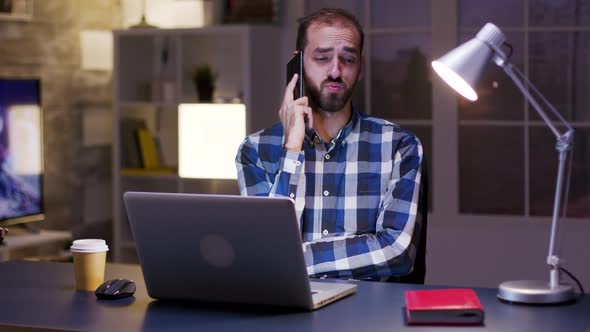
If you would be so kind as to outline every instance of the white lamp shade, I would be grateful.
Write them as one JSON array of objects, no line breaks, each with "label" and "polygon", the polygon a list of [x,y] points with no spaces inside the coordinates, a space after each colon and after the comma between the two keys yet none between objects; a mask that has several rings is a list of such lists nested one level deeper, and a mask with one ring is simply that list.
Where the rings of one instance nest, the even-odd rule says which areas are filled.
[{"label": "white lamp shade", "polygon": [[244,104],[180,104],[178,116],[179,140],[179,176],[183,178],[226,179],[238,179],[235,165],[235,157],[239,147],[246,135],[246,109]]},{"label": "white lamp shade", "polygon": [[[128,27],[139,23],[143,13],[148,23],[161,28],[174,28],[203,27],[207,22],[207,16],[211,10],[212,0],[124,0],[122,3],[123,26]],[[141,11],[144,7],[144,12]]]},{"label": "white lamp shade", "polygon": [[484,68],[499,49],[505,41],[505,37],[498,27],[491,23],[487,23],[478,33],[475,37],[455,48],[437,60],[432,62],[432,66],[436,73],[450,86],[460,94],[469,100],[474,101],[478,98],[474,88],[479,80]]},{"label": "white lamp shade", "polygon": [[474,102],[478,98],[474,88],[478,81],[485,67],[493,54],[492,49],[479,39],[473,38],[449,52],[439,59],[432,62],[432,66],[436,73],[450,86],[461,95]]}]

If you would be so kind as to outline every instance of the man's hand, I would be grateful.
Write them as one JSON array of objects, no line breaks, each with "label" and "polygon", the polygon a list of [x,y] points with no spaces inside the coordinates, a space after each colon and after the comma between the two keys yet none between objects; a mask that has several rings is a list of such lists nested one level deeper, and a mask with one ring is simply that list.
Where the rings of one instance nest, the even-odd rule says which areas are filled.
[{"label": "man's hand", "polygon": [[298,152],[301,151],[305,134],[305,129],[306,125],[305,121],[306,117],[308,121],[307,125],[311,128],[313,125],[312,109],[308,105],[308,98],[304,96],[293,101],[293,92],[299,75],[295,74],[286,87],[284,96],[281,107],[279,111],[279,116],[284,129],[285,141],[284,148]]}]

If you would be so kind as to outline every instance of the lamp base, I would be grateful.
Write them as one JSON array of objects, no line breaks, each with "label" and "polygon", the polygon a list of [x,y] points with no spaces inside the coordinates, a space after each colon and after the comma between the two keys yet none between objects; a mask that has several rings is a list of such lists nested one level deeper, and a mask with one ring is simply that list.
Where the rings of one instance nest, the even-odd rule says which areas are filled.
[{"label": "lamp base", "polygon": [[555,304],[573,301],[576,296],[572,286],[568,284],[559,284],[556,288],[551,288],[548,281],[532,280],[521,280],[519,281],[511,281],[503,282],[499,287],[498,298],[506,301],[527,304]]}]

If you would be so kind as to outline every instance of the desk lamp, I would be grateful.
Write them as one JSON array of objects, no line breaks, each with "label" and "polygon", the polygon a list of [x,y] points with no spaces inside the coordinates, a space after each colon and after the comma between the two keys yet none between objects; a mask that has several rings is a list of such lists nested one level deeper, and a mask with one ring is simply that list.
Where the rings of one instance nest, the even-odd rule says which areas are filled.
[{"label": "desk lamp", "polygon": [[[563,199],[563,215],[565,215],[569,185],[569,173],[564,175],[566,161],[568,152],[572,149],[574,131],[572,127],[519,70],[508,61],[508,57],[500,47],[507,46],[511,49],[510,45],[505,43],[505,36],[498,27],[491,23],[487,23],[478,33],[475,37],[452,50],[437,60],[432,62],[432,67],[441,78],[457,92],[470,101],[474,101],[478,98],[474,88],[484,68],[490,60],[504,70],[556,137],[556,147],[559,157],[558,168],[547,263],[550,267],[549,281],[533,280],[508,281],[500,284],[498,298],[511,302],[534,304],[555,304],[573,300],[575,296],[571,285],[560,283],[559,279],[560,275],[559,258],[556,253],[556,237],[558,222]],[[559,130],[528,89],[535,93],[536,95],[559,121],[564,128],[564,132]]]}]

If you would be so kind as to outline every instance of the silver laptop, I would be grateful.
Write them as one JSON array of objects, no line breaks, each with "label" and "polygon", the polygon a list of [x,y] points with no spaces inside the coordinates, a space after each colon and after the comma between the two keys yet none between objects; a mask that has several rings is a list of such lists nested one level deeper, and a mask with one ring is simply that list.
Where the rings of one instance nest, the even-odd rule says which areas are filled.
[{"label": "silver laptop", "polygon": [[310,282],[306,270],[298,224],[293,201],[287,198],[252,197],[192,194],[125,192],[124,200],[149,297],[160,299],[192,300],[296,307],[313,310],[356,292],[356,285],[342,282]]}]

